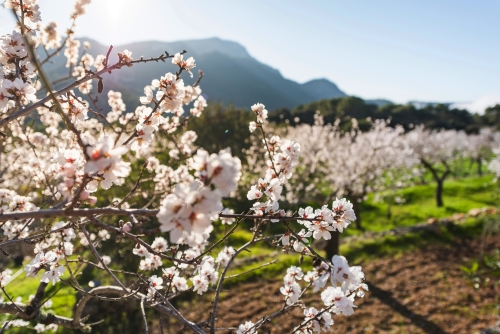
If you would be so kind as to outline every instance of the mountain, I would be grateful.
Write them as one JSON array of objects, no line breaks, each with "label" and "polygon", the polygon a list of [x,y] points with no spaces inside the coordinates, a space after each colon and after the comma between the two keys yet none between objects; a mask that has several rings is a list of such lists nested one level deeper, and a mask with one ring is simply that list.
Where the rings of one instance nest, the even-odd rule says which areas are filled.
[{"label": "mountain", "polygon": [[323,78],[324,79],[315,79],[305,83],[301,85],[306,91],[309,95],[313,96],[315,100],[327,99],[331,98],[344,97],[348,96],[338,88],[337,85],[328,80]]},{"label": "mountain", "polygon": [[[191,85],[197,77],[196,70],[203,70],[204,76],[200,85],[208,100],[226,104],[231,103],[239,107],[248,108],[255,103],[261,102],[270,110],[283,107],[292,108],[298,105],[321,99],[327,99],[347,96],[335,84],[326,79],[317,79],[301,84],[283,77],[279,71],[253,58],[242,45],[235,42],[215,38],[172,42],[149,41],[126,44],[114,47],[111,53],[111,64],[117,60],[117,53],[126,49],[132,51],[132,57],[137,60],[141,55],[146,58],[158,56],[166,51],[172,54],[186,50],[185,57],[194,56],[197,65],[192,80],[187,74],[182,78]],[[130,68],[124,68],[109,75],[103,75],[105,89],[101,95],[101,104],[107,100],[106,94],[109,89],[121,91],[124,95],[124,102],[131,107],[138,105],[138,97],[142,95],[144,86],[150,84],[152,80],[161,76],[170,71],[173,72],[177,69],[168,61],[137,64]],[[62,53],[55,57],[47,67],[47,73],[53,81],[68,75],[68,70],[65,66],[66,60]],[[87,41],[91,42],[91,49],[87,51],[94,56],[106,53],[109,47],[87,38],[81,38],[80,41]]]}]

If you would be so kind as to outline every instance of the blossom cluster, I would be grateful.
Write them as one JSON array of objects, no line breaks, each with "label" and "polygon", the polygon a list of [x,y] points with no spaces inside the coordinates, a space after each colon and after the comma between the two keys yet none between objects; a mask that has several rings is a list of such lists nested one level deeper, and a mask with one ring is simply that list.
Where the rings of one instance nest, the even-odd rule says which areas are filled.
[{"label": "blossom cluster", "polygon": [[[38,208],[31,202],[33,198],[18,195],[15,191],[7,189],[0,188],[0,214],[11,212],[21,212],[36,211]],[[1,229],[3,230],[3,234],[9,239],[18,238],[23,238],[27,236],[29,231],[26,222],[15,220],[8,220],[2,224]]]},{"label": "blossom cluster", "polygon": [[221,200],[235,188],[240,176],[241,163],[239,159],[231,156],[229,152],[224,150],[216,154],[209,155],[205,150],[199,149],[196,154],[190,160],[190,169],[194,170],[196,179],[187,184],[180,183],[176,185],[174,191],[165,197],[160,207],[160,211],[157,216],[161,224],[160,229],[166,232],[170,232],[170,242],[180,244],[186,243],[192,247],[196,245],[203,244],[208,237],[213,228],[211,221],[218,218],[218,214],[223,208]]},{"label": "blossom cluster", "polygon": [[[279,209],[279,202],[284,183],[292,176],[292,173],[298,163],[301,150],[300,144],[291,140],[283,140],[278,136],[272,136],[270,139],[264,138],[263,141],[267,151],[267,156],[266,163],[267,167],[264,178],[259,178],[257,184],[251,186],[247,194],[248,200],[257,200],[253,205],[252,209],[256,215],[276,215],[281,216],[286,215],[284,211]],[[259,103],[251,107],[257,115],[257,121],[262,125],[265,121],[267,117],[267,111],[263,105]],[[252,132],[252,123],[250,129]]]},{"label": "blossom cluster", "polygon": [[[356,220],[356,216],[352,208],[352,204],[347,200],[343,198],[337,199],[332,203],[332,209],[329,209],[326,204],[319,209],[314,210],[312,207],[300,208],[298,213],[299,219],[297,222],[305,227],[305,229],[301,229],[298,233],[294,234],[287,230],[280,239],[282,245],[286,248],[293,248],[297,253],[308,252],[306,245],[310,243],[309,239],[311,236],[316,240],[324,239],[329,241],[332,237],[331,232],[341,232],[354,221]],[[308,219],[303,221],[299,218]]]},{"label": "blossom cluster", "polygon": [[[304,275],[301,268],[293,266],[287,269],[287,273],[284,278],[284,287],[280,288],[281,293],[285,296],[287,305],[292,305],[298,302],[302,294],[302,290],[298,281],[303,281],[313,286],[313,291],[316,292],[322,289],[321,298],[324,304],[323,308],[319,310],[314,307],[304,308],[304,320],[300,326],[295,329],[300,333],[306,333],[310,334],[316,332],[328,331],[333,323],[332,315],[342,314],[346,316],[352,315],[356,307],[354,304],[355,297],[364,297],[364,291],[368,291],[368,286],[363,282],[364,276],[360,266],[355,266],[349,267],[347,260],[342,256],[335,255],[332,259],[331,263],[323,262],[313,270]],[[329,280],[331,285],[324,290],[325,286]]]},{"label": "blossom cluster", "polygon": [[[160,128],[170,133],[175,132],[180,125],[180,117],[184,114],[183,105],[187,105],[194,101],[194,107],[190,110],[193,116],[199,117],[204,109],[207,105],[203,96],[201,96],[201,90],[198,86],[194,86],[185,85],[183,80],[176,74],[169,72],[159,79],[154,79],[151,85],[144,87],[144,95],[140,99],[143,106],[138,107],[135,112],[138,122],[136,129],[136,135],[133,143],[131,147],[132,150],[139,150],[147,147],[151,144],[154,132],[159,130]],[[188,71],[196,66],[194,60],[191,56],[187,61],[184,61],[181,54],[177,52],[172,60],[172,63],[178,65],[180,69],[184,69]],[[171,116],[164,118],[163,113],[173,114]],[[154,108],[148,107],[151,103],[155,103]]]}]

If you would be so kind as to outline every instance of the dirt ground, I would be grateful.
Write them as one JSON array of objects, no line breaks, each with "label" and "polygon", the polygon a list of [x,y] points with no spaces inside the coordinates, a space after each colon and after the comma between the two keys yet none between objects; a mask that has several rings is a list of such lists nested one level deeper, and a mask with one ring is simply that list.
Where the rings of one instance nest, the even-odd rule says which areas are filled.
[{"label": "dirt ground", "polygon": [[[357,299],[358,308],[352,317],[334,316],[333,333],[463,333],[472,334],[491,327],[498,321],[499,310],[494,308],[494,304],[499,304],[500,286],[494,284],[495,280],[491,280],[485,287],[475,289],[470,280],[465,278],[460,266],[479,256],[480,240],[458,240],[454,243],[447,245],[434,245],[418,251],[406,253],[398,257],[386,258],[362,264],[371,291],[362,299]],[[222,296],[217,323],[218,327],[235,327],[247,320],[258,321],[262,316],[281,309],[283,305],[283,298],[279,291],[281,281],[272,282],[256,281],[235,286]],[[290,333],[301,320],[302,310],[298,308],[266,324],[261,333]],[[200,321],[208,319],[212,306],[207,302],[196,302],[182,307],[182,312],[189,320]],[[321,309],[323,303],[317,298],[313,299],[309,296],[305,298],[306,305]],[[487,249],[500,248],[500,235],[489,238]],[[178,333],[180,329],[174,324],[168,324],[166,320],[163,325],[164,333]],[[218,333],[229,333],[232,331],[218,331]],[[157,325],[154,331],[159,330]]]}]

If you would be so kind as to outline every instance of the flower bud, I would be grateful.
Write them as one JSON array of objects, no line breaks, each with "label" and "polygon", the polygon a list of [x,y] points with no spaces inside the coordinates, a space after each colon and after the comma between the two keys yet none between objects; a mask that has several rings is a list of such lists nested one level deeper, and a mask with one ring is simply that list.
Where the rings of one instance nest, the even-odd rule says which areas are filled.
[{"label": "flower bud", "polygon": [[74,183],[74,179],[72,178],[67,178],[67,180],[66,178],[64,182],[66,186],[66,187],[71,188],[73,187]]},{"label": "flower bud", "polygon": [[130,232],[132,228],[132,224],[129,222],[128,222],[124,224],[122,228],[124,232]]},{"label": "flower bud", "polygon": [[89,199],[89,197],[90,193],[88,191],[84,190],[80,193],[80,199],[85,200]]}]

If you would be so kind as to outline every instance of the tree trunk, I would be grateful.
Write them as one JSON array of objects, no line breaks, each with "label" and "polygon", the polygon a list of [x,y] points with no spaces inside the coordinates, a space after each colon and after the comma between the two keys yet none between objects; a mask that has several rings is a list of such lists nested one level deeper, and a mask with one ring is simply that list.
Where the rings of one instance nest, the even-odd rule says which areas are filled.
[{"label": "tree trunk", "polygon": [[480,158],[478,158],[477,161],[478,175],[481,176],[482,176],[482,159]]},{"label": "tree trunk", "polygon": [[389,198],[387,201],[387,219],[391,219],[392,215],[391,206],[391,202],[392,198]]},{"label": "tree trunk", "polygon": [[435,191],[436,199],[436,203],[437,207],[442,207],[443,205],[442,193],[443,191],[443,185],[444,179],[438,179],[437,182],[436,193]]},{"label": "tree trunk", "polygon": [[362,229],[361,219],[360,210],[360,203],[359,203],[357,198],[353,198],[352,202],[353,206],[353,209],[356,216],[356,229]]},{"label": "tree trunk", "polygon": [[421,159],[421,161],[428,170],[432,173],[433,177],[437,184],[435,193],[436,199],[436,203],[437,207],[442,207],[443,205],[442,193],[443,191],[443,184],[446,177],[452,172],[449,167],[446,161],[442,161],[442,163],[446,169],[443,174],[439,177],[438,171],[428,162],[424,159]]},{"label": "tree trunk", "polygon": [[326,251],[328,260],[331,260],[334,255],[339,255],[340,237],[340,232],[336,231],[332,232],[331,231],[332,237],[328,242],[327,242],[325,251]]}]

